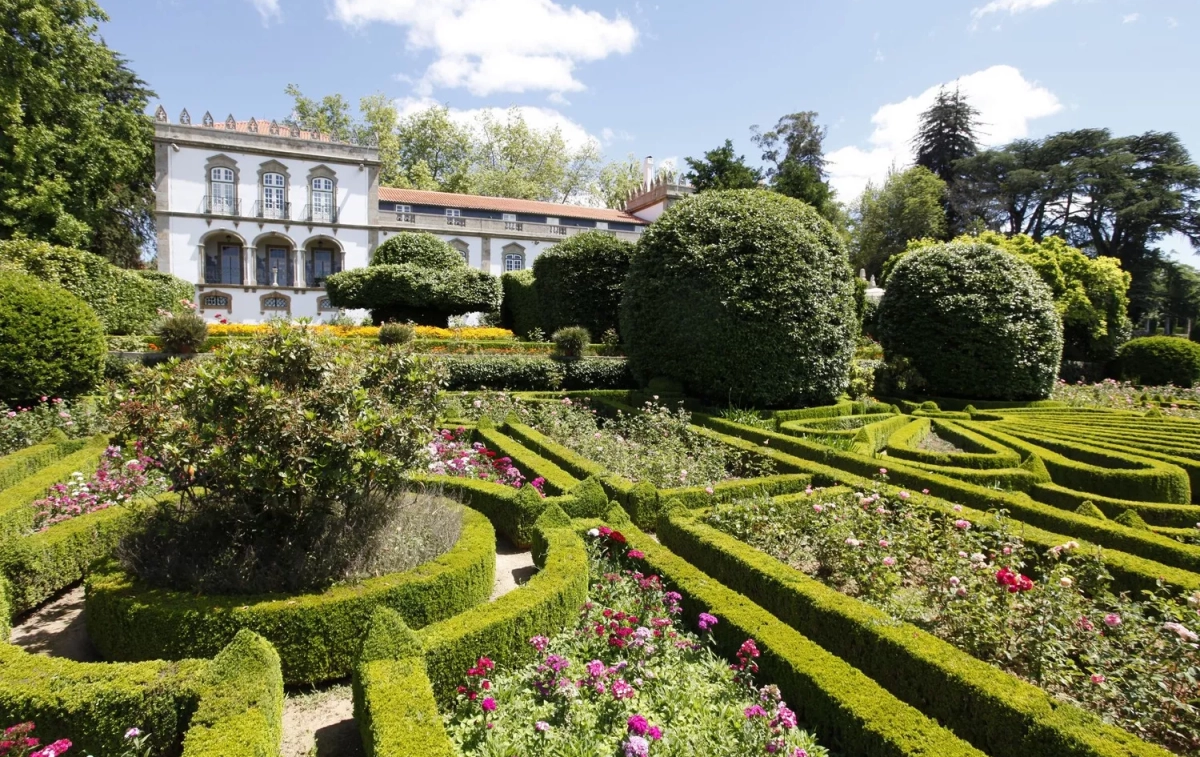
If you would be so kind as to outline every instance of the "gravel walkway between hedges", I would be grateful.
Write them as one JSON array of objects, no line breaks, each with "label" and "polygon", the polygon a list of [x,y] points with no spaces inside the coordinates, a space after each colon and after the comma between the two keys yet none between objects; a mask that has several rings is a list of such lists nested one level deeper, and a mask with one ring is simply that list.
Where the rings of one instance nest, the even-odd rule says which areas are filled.
[{"label": "gravel walkway between hedges", "polygon": [[28,616],[18,625],[12,629],[10,642],[29,652],[87,662],[100,660],[87,635],[84,616],[84,588],[80,585],[69,590]]},{"label": "gravel walkway between hedges", "polygon": [[491,599],[493,601],[528,581],[537,571],[533,561],[531,552],[518,549],[504,537],[497,535],[495,584]]}]

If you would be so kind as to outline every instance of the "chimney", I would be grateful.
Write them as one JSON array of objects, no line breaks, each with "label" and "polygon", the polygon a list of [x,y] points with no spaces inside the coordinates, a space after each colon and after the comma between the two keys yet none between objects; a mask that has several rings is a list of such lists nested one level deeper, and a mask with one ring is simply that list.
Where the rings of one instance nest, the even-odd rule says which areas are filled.
[{"label": "chimney", "polygon": [[647,190],[651,188],[654,178],[654,162],[652,156],[647,156],[644,161],[644,166],[643,189]]}]

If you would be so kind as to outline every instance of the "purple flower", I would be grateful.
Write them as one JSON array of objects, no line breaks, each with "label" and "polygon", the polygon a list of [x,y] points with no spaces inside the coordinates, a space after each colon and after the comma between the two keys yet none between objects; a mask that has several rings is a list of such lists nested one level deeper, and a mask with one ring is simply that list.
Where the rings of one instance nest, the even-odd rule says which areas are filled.
[{"label": "purple flower", "polygon": [[766,717],[767,713],[761,706],[756,704],[744,709],[744,714],[747,719],[750,719],[756,717]]},{"label": "purple flower", "polygon": [[537,721],[535,724],[535,730],[538,732],[545,732],[550,728],[549,724],[545,721]]},{"label": "purple flower", "polygon": [[494,698],[490,697],[487,697],[482,700],[481,705],[482,709],[486,712],[492,712],[496,710],[497,704]]},{"label": "purple flower", "polygon": [[649,728],[649,724],[646,718],[640,714],[636,714],[627,719],[627,727],[630,733],[639,736],[645,736]]},{"label": "purple flower", "polygon": [[698,622],[698,626],[701,631],[707,631],[712,627],[718,624],[718,619],[714,616],[705,612],[699,614]]},{"label": "purple flower", "polygon": [[136,727],[131,727],[125,732],[124,737],[126,739],[130,739],[135,738],[141,734],[141,730]]},{"label": "purple flower", "polygon": [[625,757],[647,757],[649,753],[649,744],[643,737],[635,735],[631,735],[624,745],[624,751]]},{"label": "purple flower", "polygon": [[549,642],[548,638],[544,636],[539,635],[531,638],[529,642],[539,653],[545,650]]}]

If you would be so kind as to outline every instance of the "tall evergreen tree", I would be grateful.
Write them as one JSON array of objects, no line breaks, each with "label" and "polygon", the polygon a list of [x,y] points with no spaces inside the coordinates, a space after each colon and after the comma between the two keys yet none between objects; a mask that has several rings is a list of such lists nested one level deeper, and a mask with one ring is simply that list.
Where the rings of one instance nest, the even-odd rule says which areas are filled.
[{"label": "tall evergreen tree", "polygon": [[943,88],[938,93],[933,104],[921,116],[919,129],[914,143],[916,164],[927,168],[949,185],[955,183],[955,162],[974,156],[978,151],[976,130],[978,126],[978,112],[958,88],[951,92]]},{"label": "tall evergreen tree", "polygon": [[823,143],[827,130],[817,123],[818,113],[811,111],[786,114],[768,131],[760,132],[757,126],[752,126],[752,142],[762,150],[762,159],[769,164],[765,174],[772,189],[783,194],[809,203],[830,220],[838,212],[831,189],[827,182],[826,163],[823,153]]},{"label": "tall evergreen tree", "polygon": [[92,250],[119,264],[136,265],[144,245],[152,236],[153,157],[151,121],[143,115],[153,93],[97,35],[97,23],[108,18],[92,0],[6,0],[0,4],[0,238],[20,236]]},{"label": "tall evergreen tree", "polygon": [[684,158],[690,170],[685,174],[685,178],[699,191],[714,189],[734,189],[757,188],[763,177],[761,170],[747,165],[744,156],[737,156],[731,140],[726,139],[722,146],[706,152],[702,158],[698,159],[690,157]]}]

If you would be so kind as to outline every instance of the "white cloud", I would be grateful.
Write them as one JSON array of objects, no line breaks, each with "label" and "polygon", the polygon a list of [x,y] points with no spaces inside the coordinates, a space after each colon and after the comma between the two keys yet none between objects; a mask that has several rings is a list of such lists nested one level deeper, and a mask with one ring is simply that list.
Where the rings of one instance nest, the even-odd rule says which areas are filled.
[{"label": "white cloud", "polygon": [[[555,109],[532,106],[518,106],[512,109],[521,115],[529,126],[541,130],[558,128],[564,140],[569,147],[578,148],[590,142],[598,143],[602,140],[591,134],[580,124]],[[449,108],[449,118],[462,125],[474,127],[480,115],[486,112],[494,118],[505,120],[510,109],[498,107],[467,109]],[[395,101],[400,118],[441,104],[430,98],[406,98]]]},{"label": "white cloud", "polygon": [[273,21],[282,20],[282,13],[280,5],[280,0],[250,0],[250,2],[260,14],[264,25],[268,25]]},{"label": "white cloud", "polygon": [[1035,10],[1047,7],[1059,1],[1057,0],[992,0],[986,4],[972,9],[972,16],[976,19],[994,13],[1008,12],[1010,14],[1015,14],[1031,10]]},{"label": "white cloud", "polygon": [[902,167],[912,163],[912,142],[917,130],[921,113],[931,105],[941,87],[959,88],[979,112],[978,140],[985,146],[1002,144],[1027,135],[1029,121],[1059,112],[1064,105],[1047,89],[1027,80],[1013,66],[997,65],[945,83],[932,86],[920,94],[898,102],[883,105],[871,117],[875,128],[869,138],[869,147],[847,146],[826,155],[831,183],[843,201],[854,200],[869,181],[880,184],[892,166]]},{"label": "white cloud", "polygon": [[[332,12],[343,24],[359,27],[379,21],[407,28],[406,45],[412,51],[432,51],[435,58],[416,87],[419,95],[428,96],[437,88],[464,88],[479,97],[501,92],[549,91],[558,94],[586,89],[575,75],[576,65],[632,51],[638,32],[629,20],[619,15],[612,18],[574,6],[566,7],[549,0],[337,0]],[[275,2],[279,0],[255,0],[259,2]]]},{"label": "white cloud", "polygon": [[1122,17],[1122,22],[1126,24],[1135,22],[1139,20],[1140,14],[1136,12],[1127,14]]}]

